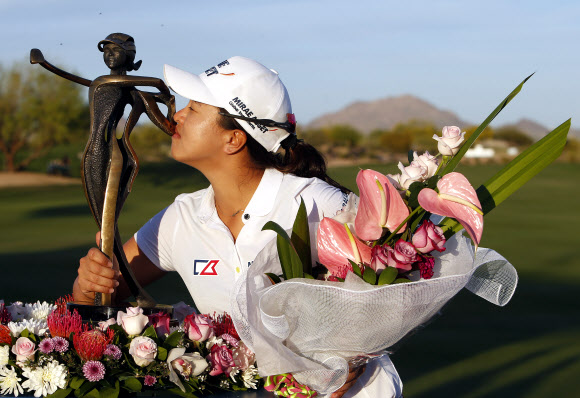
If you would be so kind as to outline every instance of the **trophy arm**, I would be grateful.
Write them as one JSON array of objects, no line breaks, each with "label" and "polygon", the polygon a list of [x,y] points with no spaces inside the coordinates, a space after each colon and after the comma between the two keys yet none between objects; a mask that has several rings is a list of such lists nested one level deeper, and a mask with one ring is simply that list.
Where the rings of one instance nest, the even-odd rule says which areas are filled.
[{"label": "trophy arm", "polygon": [[[176,112],[175,105],[175,97],[170,94],[161,93],[155,94],[138,90],[137,92],[145,107],[145,111],[150,120],[167,135],[172,136],[175,132],[176,123],[173,118]],[[167,116],[163,115],[156,103],[163,103],[167,108]]]},{"label": "trophy arm", "polygon": [[53,65],[46,61],[42,53],[39,49],[31,49],[30,56],[30,64],[38,64],[47,70],[57,75],[66,79],[85,86],[88,87],[91,85],[92,81],[72,74],[61,69]]}]

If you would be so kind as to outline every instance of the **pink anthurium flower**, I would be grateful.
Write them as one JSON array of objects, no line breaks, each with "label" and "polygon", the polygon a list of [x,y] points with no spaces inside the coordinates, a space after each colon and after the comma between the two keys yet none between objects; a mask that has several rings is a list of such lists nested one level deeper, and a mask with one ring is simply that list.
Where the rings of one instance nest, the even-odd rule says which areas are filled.
[{"label": "pink anthurium flower", "polygon": [[[360,239],[369,241],[379,239],[383,234],[385,226],[390,232],[397,228],[409,215],[409,211],[398,191],[391,183],[387,177],[373,170],[368,169],[359,171],[356,181],[360,192],[360,200],[355,222],[355,232]],[[400,230],[400,232],[404,231],[406,224]]]},{"label": "pink anthurium flower", "polygon": [[353,236],[348,226],[330,218],[323,218],[319,225],[317,238],[317,242],[319,261],[334,275],[343,278],[346,274],[346,270],[352,270],[349,259],[358,264],[362,263],[366,264],[370,264],[371,254],[371,248]]},{"label": "pink anthurium flower", "polygon": [[453,217],[462,224],[474,242],[477,248],[480,242],[483,230],[483,215],[480,202],[474,189],[464,175],[454,172],[446,175],[437,183],[438,193],[431,189],[426,188],[420,191],[418,198],[419,203],[426,211],[443,216]]}]

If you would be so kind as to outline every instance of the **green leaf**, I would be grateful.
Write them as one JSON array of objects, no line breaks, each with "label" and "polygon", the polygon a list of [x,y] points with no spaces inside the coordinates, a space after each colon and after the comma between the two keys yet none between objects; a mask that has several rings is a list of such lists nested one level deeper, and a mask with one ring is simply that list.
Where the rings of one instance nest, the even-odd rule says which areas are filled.
[{"label": "green leaf", "polygon": [[310,238],[308,220],[308,216],[303,198],[301,197],[301,202],[293,226],[291,237],[291,241],[301,261],[302,266],[302,273],[312,274],[312,270],[311,255]]},{"label": "green leaf", "polygon": [[25,329],[20,333],[20,337],[22,337],[29,338],[30,334],[31,333],[27,330],[29,329]]},{"label": "green leaf", "polygon": [[276,275],[272,273],[265,273],[266,277],[267,275],[273,283],[273,284],[277,284],[281,282],[281,279]]},{"label": "green leaf", "polygon": [[190,392],[188,393],[187,391],[186,393],[182,392],[179,388],[171,388],[173,389],[168,389],[167,392],[172,393],[170,394],[188,398],[198,398],[198,396]]},{"label": "green leaf", "polygon": [[363,275],[363,280],[372,285],[375,285],[377,280],[377,276],[374,270],[370,267],[365,267]]},{"label": "green leaf", "polygon": [[86,381],[88,382],[82,384],[80,388],[75,390],[74,395],[79,398],[85,396],[88,392],[94,388],[97,383],[93,382],[90,382]]},{"label": "green leaf", "polygon": [[85,395],[86,398],[100,398],[100,393],[98,389],[94,388]]},{"label": "green leaf", "polygon": [[115,381],[115,387],[106,387],[101,389],[100,392],[99,397],[102,398],[116,398],[119,396],[120,390],[119,381]]},{"label": "green leaf", "polygon": [[299,257],[286,231],[275,222],[268,221],[261,230],[271,230],[277,233],[277,247],[283,273],[285,280],[302,277],[302,265]]},{"label": "green leaf", "polygon": [[165,361],[167,358],[168,353],[166,349],[162,347],[158,347],[158,350],[157,359],[161,361]]},{"label": "green leaf", "polygon": [[439,175],[433,175],[433,176],[429,178],[426,182],[426,186],[431,189],[435,189],[439,180],[441,179],[441,176]]},{"label": "green leaf", "polygon": [[398,271],[397,268],[388,266],[380,273],[378,280],[378,285],[392,284],[398,275]]},{"label": "green leaf", "polygon": [[[484,215],[487,214],[517,190],[538,173],[559,157],[565,145],[571,121],[567,120],[543,138],[531,146],[512,161],[476,190]],[[444,235],[448,238],[463,228],[458,221],[446,217],[440,225],[446,231]]]},{"label": "green leaf", "polygon": [[81,386],[85,381],[85,379],[77,376],[76,376],[72,378],[69,384],[70,387],[76,390],[77,389],[81,387]]},{"label": "green leaf", "polygon": [[414,159],[414,152],[413,150],[409,150],[407,156],[408,154],[408,159],[409,165]]},{"label": "green leaf", "polygon": [[309,279],[315,279],[313,276],[307,273],[304,273],[304,278]]},{"label": "green leaf", "polygon": [[47,395],[47,398],[65,398],[74,390],[71,388],[68,388],[64,389],[58,389],[52,394]]},{"label": "green leaf", "polygon": [[362,275],[361,270],[357,264],[353,261],[349,259],[350,260],[348,260],[352,267],[353,271],[354,274],[362,278]]},{"label": "green leaf", "polygon": [[153,325],[150,325],[142,334],[142,336],[148,337],[156,339],[158,338],[157,334]]},{"label": "green leaf", "polygon": [[124,380],[123,384],[124,388],[134,392],[140,392],[142,389],[142,385],[140,381],[136,378],[135,377],[131,377],[125,380]]},{"label": "green leaf", "polygon": [[426,187],[424,183],[416,181],[417,182],[413,182],[409,187],[409,190],[410,194],[408,200],[408,205],[412,208],[416,208],[420,206],[418,200],[418,195],[420,191]]},{"label": "green leaf", "polygon": [[407,283],[412,282],[409,279],[405,278],[399,278],[394,280],[393,284],[403,283]]},{"label": "green leaf", "polygon": [[474,132],[464,143],[459,151],[449,162],[440,173],[441,176],[445,175],[453,171],[467,151],[483,131],[491,122],[521,90],[523,86],[533,75],[533,73],[527,77],[504,99]]},{"label": "green leaf", "polygon": [[163,346],[167,349],[169,349],[176,348],[178,344],[182,338],[184,334],[183,332],[175,331],[169,335],[163,344]]}]

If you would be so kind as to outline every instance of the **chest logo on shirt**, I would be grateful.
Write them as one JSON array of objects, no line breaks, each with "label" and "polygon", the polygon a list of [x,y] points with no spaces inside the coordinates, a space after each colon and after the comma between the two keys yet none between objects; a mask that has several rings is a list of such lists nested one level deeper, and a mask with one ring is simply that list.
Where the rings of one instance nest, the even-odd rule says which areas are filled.
[{"label": "chest logo on shirt", "polygon": [[218,274],[215,268],[218,264],[220,260],[199,260],[195,259],[194,262],[194,275],[218,275]]}]

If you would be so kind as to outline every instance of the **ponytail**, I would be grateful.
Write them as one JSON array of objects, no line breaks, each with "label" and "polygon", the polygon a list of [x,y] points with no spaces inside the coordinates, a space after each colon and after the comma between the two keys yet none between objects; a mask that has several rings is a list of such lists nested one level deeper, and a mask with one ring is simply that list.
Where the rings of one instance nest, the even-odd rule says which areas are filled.
[{"label": "ponytail", "polygon": [[[345,193],[350,193],[351,191],[337,182],[327,175],[327,169],[326,162],[323,156],[317,149],[301,140],[297,140],[295,135],[292,134],[282,141],[281,145],[285,152],[285,154],[269,152],[250,135],[246,133],[246,146],[250,156],[256,165],[261,168],[273,168],[285,174],[289,173],[299,177],[311,178],[316,177],[339,189]],[[245,131],[233,118],[224,117],[220,115],[217,122],[225,129],[230,130],[238,129]],[[220,109],[220,112],[228,113],[225,109]]]}]

